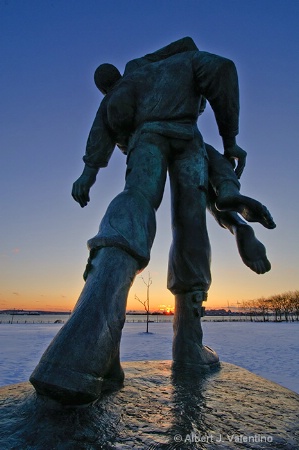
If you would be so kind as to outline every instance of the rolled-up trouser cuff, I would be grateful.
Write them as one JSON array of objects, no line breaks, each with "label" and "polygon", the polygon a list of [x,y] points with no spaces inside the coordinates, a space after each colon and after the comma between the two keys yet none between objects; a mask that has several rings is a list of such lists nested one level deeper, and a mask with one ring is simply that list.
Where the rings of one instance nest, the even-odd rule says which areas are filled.
[{"label": "rolled-up trouser cuff", "polygon": [[88,246],[89,250],[105,247],[118,247],[125,251],[137,260],[139,265],[139,270],[144,269],[150,260],[150,252],[155,235],[156,229],[155,211],[145,197],[138,191],[129,189],[124,191],[115,198],[110,204],[101,222],[98,234],[88,241]]},{"label": "rolled-up trouser cuff", "polygon": [[138,263],[138,269],[143,270],[147,266],[149,262],[149,258],[146,258],[140,255],[136,252],[134,250],[129,244],[129,243],[124,240],[123,241],[121,236],[107,237],[96,236],[88,241],[88,247],[91,253],[91,259],[93,259],[92,254],[92,250],[98,250],[104,247],[115,247],[119,248],[127,253],[133,257]]}]

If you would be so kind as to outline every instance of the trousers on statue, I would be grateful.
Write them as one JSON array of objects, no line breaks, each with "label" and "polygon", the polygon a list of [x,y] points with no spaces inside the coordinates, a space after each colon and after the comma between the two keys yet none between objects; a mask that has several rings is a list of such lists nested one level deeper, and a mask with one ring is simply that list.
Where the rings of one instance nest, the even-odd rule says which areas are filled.
[{"label": "trousers on statue", "polygon": [[199,290],[207,292],[211,283],[210,266],[210,246],[206,226],[206,201],[208,178],[208,161],[204,143],[198,130],[191,139],[174,139],[153,132],[141,131],[134,138],[134,143],[129,149],[127,160],[127,166],[125,188],[110,204],[101,222],[98,234],[87,242],[90,251],[104,247],[118,247],[130,254],[138,261],[139,270],[144,269],[150,260],[150,253],[156,231],[156,211],[159,207],[163,196],[167,173],[169,173],[171,189],[172,229],[173,239],[169,255],[168,282],[168,288],[174,294],[184,292]]}]

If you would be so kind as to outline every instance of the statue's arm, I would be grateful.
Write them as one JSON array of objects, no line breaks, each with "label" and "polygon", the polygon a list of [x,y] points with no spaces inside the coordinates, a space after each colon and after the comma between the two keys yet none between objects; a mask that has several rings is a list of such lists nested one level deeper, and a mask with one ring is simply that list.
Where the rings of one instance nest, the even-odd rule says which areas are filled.
[{"label": "statue's arm", "polygon": [[90,131],[87,141],[86,149],[85,154],[83,158],[84,164],[90,167],[99,169],[107,166],[112,154],[116,144],[107,122],[107,110],[106,103],[107,97],[105,97],[102,102],[98,110]]},{"label": "statue's arm", "polygon": [[199,91],[209,102],[214,112],[220,135],[222,136],[224,150],[224,154],[233,164],[236,159],[238,163],[235,171],[238,177],[240,177],[244,169],[246,161],[246,152],[236,144],[236,136],[239,130],[239,92],[237,71],[235,65],[231,60],[206,52],[199,51],[194,53],[193,62],[193,69],[195,74],[197,87]]},{"label": "statue's arm", "polygon": [[83,160],[85,163],[84,169],[80,177],[74,182],[72,190],[72,195],[75,201],[79,203],[81,207],[85,207],[90,200],[89,193],[90,189],[95,182],[97,174],[100,168],[107,166],[111,156],[115,147],[115,142],[105,120],[105,111],[103,101],[94,120],[87,142],[86,151]]}]

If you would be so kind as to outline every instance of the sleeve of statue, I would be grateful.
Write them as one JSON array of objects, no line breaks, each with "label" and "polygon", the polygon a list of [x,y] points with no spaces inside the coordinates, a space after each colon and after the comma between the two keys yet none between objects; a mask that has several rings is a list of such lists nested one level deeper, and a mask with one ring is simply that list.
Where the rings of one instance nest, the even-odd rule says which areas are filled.
[{"label": "sleeve of statue", "polygon": [[133,71],[149,63],[163,60],[176,54],[190,51],[194,51],[199,50],[191,37],[185,37],[173,42],[162,48],[152,53],[147,54],[143,57],[132,60],[128,62],[125,68],[124,76]]},{"label": "sleeve of statue", "polygon": [[110,131],[105,119],[106,115],[106,99],[105,97],[99,108],[90,131],[87,142],[86,151],[83,160],[86,165],[90,167],[99,168],[106,167],[109,161],[115,147],[115,142]]},{"label": "sleeve of statue", "polygon": [[238,78],[235,64],[231,60],[206,52],[198,51],[194,53],[192,64],[199,93],[205,97],[209,102],[214,112],[220,135],[223,137],[233,137],[238,134],[239,114],[239,95]]}]

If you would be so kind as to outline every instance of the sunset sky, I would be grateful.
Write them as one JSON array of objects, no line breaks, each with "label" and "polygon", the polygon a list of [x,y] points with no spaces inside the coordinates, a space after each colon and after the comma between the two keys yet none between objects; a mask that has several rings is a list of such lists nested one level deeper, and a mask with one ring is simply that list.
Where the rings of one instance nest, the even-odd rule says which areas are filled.
[{"label": "sunset sky", "polygon": [[[82,171],[86,140],[95,114],[102,97],[93,83],[93,72],[98,65],[105,62],[114,63],[122,72],[127,61],[157,49],[184,36],[191,36],[200,49],[225,56],[233,60],[238,68],[241,100],[240,131],[237,142],[248,152],[247,166],[241,180],[243,193],[258,199],[269,208],[277,224],[276,230],[267,230],[257,223],[253,225],[257,236],[265,245],[273,268],[268,274],[257,276],[241,262],[233,236],[217,225],[212,217],[208,217],[208,227],[212,249],[212,281],[207,308],[233,306],[239,302],[299,288],[298,256],[299,252],[298,226],[299,158],[299,26],[299,2],[295,0],[108,0],[0,0],[0,49],[1,61],[0,142],[1,156],[0,179],[1,236],[0,249],[0,309],[17,308],[23,309],[72,310],[83,286],[82,275],[88,255],[86,241],[96,234],[100,220],[112,198],[124,188],[125,157],[116,148],[108,168],[100,171],[96,185],[92,188],[90,205],[83,209],[70,197],[71,187]],[[150,265],[144,271],[145,278],[152,273],[151,308],[156,309],[159,304],[173,305],[173,298],[166,288],[167,260],[171,239],[168,185],[157,218],[158,228]],[[199,121],[199,127],[206,141],[222,151],[220,138],[210,107]],[[133,297],[145,298],[146,290],[141,278],[137,276],[129,296],[128,309],[142,309]]]}]

